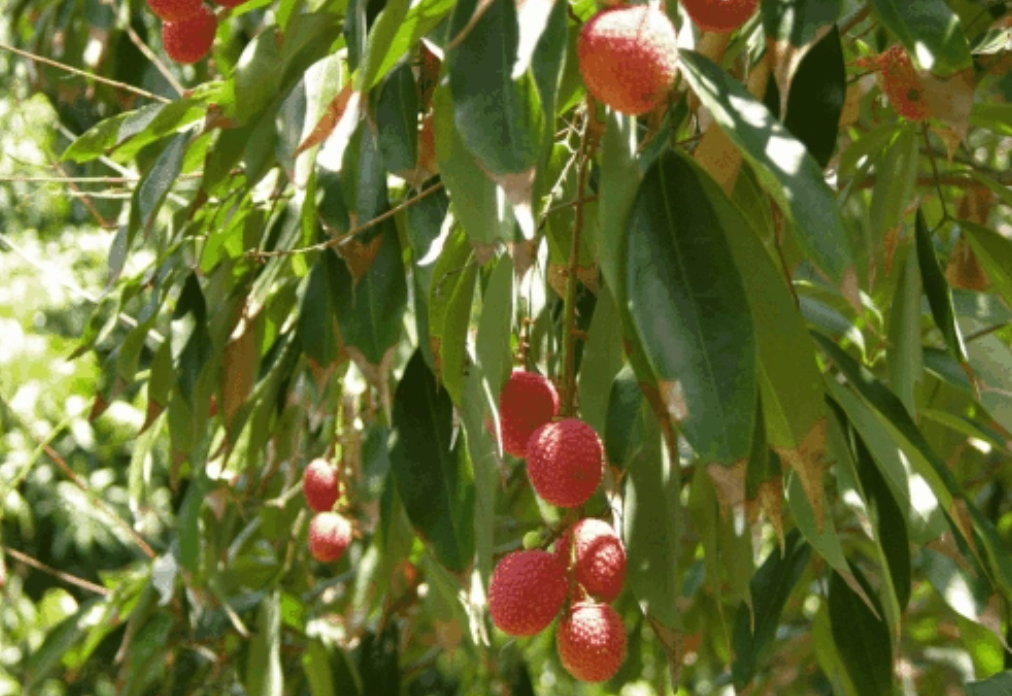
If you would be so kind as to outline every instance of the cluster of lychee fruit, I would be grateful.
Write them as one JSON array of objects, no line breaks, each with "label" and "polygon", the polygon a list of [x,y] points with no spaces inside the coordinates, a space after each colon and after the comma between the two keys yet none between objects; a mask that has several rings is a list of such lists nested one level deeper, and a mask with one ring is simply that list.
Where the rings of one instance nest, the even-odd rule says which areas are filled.
[{"label": "cluster of lychee fruit", "polygon": [[[558,654],[563,665],[575,678],[589,682],[605,681],[615,674],[626,657],[626,633],[620,616],[608,603],[619,597],[625,578],[626,559],[623,544],[611,526],[599,519],[585,518],[562,531],[552,552],[535,549],[514,552],[499,560],[489,586],[489,609],[494,625],[511,636],[533,636],[544,630],[562,613],[556,636]],[[500,394],[499,407],[503,447],[509,454],[526,459],[528,476],[535,493],[546,502],[559,507],[574,508],[585,504],[603,480],[604,454],[600,439],[592,427],[575,417],[558,420],[559,396],[549,379],[535,373],[516,370]]]},{"label": "cluster of lychee fruit", "polygon": [[[609,4],[613,5],[598,12],[581,29],[577,49],[581,73],[588,90],[595,99],[622,113],[636,115],[648,113],[663,103],[674,85],[677,73],[678,55],[676,31],[667,15],[658,8],[647,5]],[[725,34],[738,29],[755,14],[759,0],[682,0],[681,5],[692,20],[701,30]]]},{"label": "cluster of lychee fruit", "polygon": [[341,497],[341,487],[337,469],[323,458],[316,458],[308,464],[303,475],[303,489],[306,500],[310,508],[316,512],[309,525],[308,542],[311,555],[318,561],[326,563],[338,561],[349,545],[352,537],[352,528],[348,519],[333,509]]},{"label": "cluster of lychee fruit", "polygon": [[[217,29],[217,16],[202,0],[147,0],[148,8],[163,21],[162,30],[162,39],[164,48],[168,56],[174,61],[185,64],[196,63],[205,57],[212,47]],[[235,8],[248,0],[213,0],[217,4],[226,8]]]}]

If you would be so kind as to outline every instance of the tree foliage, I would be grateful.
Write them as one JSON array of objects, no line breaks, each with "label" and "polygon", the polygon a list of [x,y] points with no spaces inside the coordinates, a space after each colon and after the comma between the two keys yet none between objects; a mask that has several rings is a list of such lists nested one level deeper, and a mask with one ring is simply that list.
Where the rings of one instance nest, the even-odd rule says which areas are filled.
[{"label": "tree foliage", "polygon": [[[757,15],[731,34],[701,33],[675,1],[665,7],[679,34],[678,81],[657,110],[635,119],[587,96],[575,48],[581,25],[599,10],[593,1],[252,0],[220,14],[212,57],[188,68],[166,61],[157,22],[141,1],[14,0],[9,10],[5,81],[60,132],[34,135],[75,202],[43,207],[86,239],[103,239],[105,270],[62,316],[49,357],[70,358],[78,402],[47,403],[42,415],[23,394],[40,375],[8,367],[2,344],[31,321],[26,310],[0,320],[0,424],[3,604],[0,608],[0,694],[160,694],[749,693],[808,694],[1003,693],[1009,689],[1012,544],[1012,195],[1007,171],[1012,140],[1012,15],[1006,4],[948,0],[762,0]],[[628,632],[628,657],[617,675],[600,687],[576,683],[560,665],[552,633],[514,640],[492,627],[485,596],[494,564],[510,550],[548,546],[577,515],[607,518],[621,534],[629,557],[626,589],[615,604]],[[502,453],[497,397],[513,366],[540,371],[558,385],[565,415],[577,414],[602,436],[607,460],[604,484],[576,514],[546,505],[533,494],[522,461]],[[338,465],[355,534],[349,552],[334,565],[312,560],[301,474],[319,456]],[[0,250],[39,261],[38,233],[58,224],[18,204],[33,180],[12,169],[2,191]],[[67,250],[37,267],[76,262]]]}]

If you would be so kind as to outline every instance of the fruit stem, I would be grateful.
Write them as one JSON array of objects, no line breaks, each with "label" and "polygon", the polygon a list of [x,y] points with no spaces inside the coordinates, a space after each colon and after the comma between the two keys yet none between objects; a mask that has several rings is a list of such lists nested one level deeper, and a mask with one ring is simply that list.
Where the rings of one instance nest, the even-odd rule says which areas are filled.
[{"label": "fruit stem", "polygon": [[564,310],[563,343],[563,377],[562,400],[560,414],[565,417],[572,415],[575,409],[576,375],[575,347],[576,331],[576,297],[578,282],[577,276],[584,221],[584,192],[590,160],[590,136],[591,122],[595,105],[593,99],[588,95],[585,105],[586,113],[578,158],[578,169],[573,234],[567,271]]}]

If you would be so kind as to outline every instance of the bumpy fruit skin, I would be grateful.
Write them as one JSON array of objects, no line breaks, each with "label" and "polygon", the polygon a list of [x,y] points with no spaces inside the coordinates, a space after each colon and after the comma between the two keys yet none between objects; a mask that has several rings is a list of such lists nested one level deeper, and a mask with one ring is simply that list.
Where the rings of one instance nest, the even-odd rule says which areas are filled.
[{"label": "bumpy fruit skin", "polygon": [[208,9],[202,5],[196,15],[187,19],[174,22],[165,22],[162,27],[162,33],[163,45],[167,54],[173,61],[185,64],[190,64],[198,62],[208,54],[213,44],[217,27],[217,21],[215,15]]},{"label": "bumpy fruit skin", "polygon": [[598,13],[583,26],[578,39],[577,48],[580,70],[587,88],[593,97],[620,112],[631,115],[647,113],[663,103],[675,80],[677,69],[677,39],[675,29],[666,15],[658,9],[644,5],[609,7]]},{"label": "bumpy fruit skin", "polygon": [[147,0],[148,6],[152,13],[164,21],[169,22],[181,21],[189,18],[195,16],[202,6],[204,0]]},{"label": "bumpy fruit skin", "polygon": [[880,70],[880,83],[892,106],[902,116],[913,121],[923,121],[930,117],[929,107],[925,98],[923,85],[907,54],[901,45],[897,44],[875,58]]},{"label": "bumpy fruit skin", "polygon": [[317,512],[327,512],[331,511],[339,496],[339,483],[336,469],[321,457],[311,461],[306,468],[303,475],[303,487],[306,500],[310,508]]},{"label": "bumpy fruit skin", "polygon": [[527,457],[527,444],[534,431],[559,414],[559,396],[553,384],[545,377],[536,373],[515,369],[500,394],[499,405],[503,446],[506,452],[520,458]]},{"label": "bumpy fruit skin", "polygon": [[329,512],[325,512],[315,515],[310,523],[309,532],[309,546],[311,555],[320,562],[333,562],[338,560],[344,553],[351,541],[351,526],[347,519],[337,513]]},{"label": "bumpy fruit skin", "polygon": [[620,668],[625,658],[627,641],[625,629],[620,616],[610,605],[581,603],[573,606],[560,622],[556,637],[557,649],[562,664],[574,678],[587,682],[601,682],[610,679]]},{"label": "bumpy fruit skin", "polygon": [[561,609],[567,594],[567,585],[564,567],[555,555],[539,550],[512,552],[501,559],[495,568],[489,587],[489,609],[494,624],[502,631],[513,636],[533,636],[546,629]]},{"label": "bumpy fruit skin", "polygon": [[532,435],[527,447],[527,465],[528,475],[535,492],[546,502],[559,507],[578,507],[587,501],[601,483],[604,463],[602,443],[593,428],[579,419],[570,418],[545,424]]},{"label": "bumpy fruit skin", "polygon": [[587,518],[579,521],[563,534],[556,546],[556,553],[566,567],[572,566],[575,579],[591,596],[606,602],[613,602],[621,594],[626,572],[626,555],[624,547],[611,525],[599,519]]},{"label": "bumpy fruit skin", "polygon": [[752,17],[757,8],[759,0],[681,0],[682,6],[697,27],[705,31],[724,33],[730,32],[739,28]]}]

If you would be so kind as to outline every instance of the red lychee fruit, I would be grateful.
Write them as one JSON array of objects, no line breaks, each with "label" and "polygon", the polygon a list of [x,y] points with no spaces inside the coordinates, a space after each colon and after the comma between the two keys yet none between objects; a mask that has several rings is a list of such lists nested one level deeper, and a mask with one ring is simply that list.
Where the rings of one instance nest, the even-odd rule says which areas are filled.
[{"label": "red lychee fruit", "polygon": [[204,0],[147,0],[148,6],[152,13],[165,22],[174,22],[184,20],[189,18],[195,16],[202,6]]},{"label": "red lychee fruit", "polygon": [[545,377],[536,373],[522,370],[514,370],[501,392],[499,399],[499,410],[503,447],[505,451],[519,458],[524,458],[527,454],[527,444],[533,432],[559,414],[559,397],[554,385]]},{"label": "red lychee fruit", "polygon": [[191,17],[183,20],[163,23],[162,32],[163,45],[168,56],[175,62],[186,64],[196,63],[205,57],[209,52],[213,44],[217,28],[217,21],[215,15],[202,4],[197,13]]},{"label": "red lychee fruit", "polygon": [[626,570],[626,554],[623,544],[611,526],[602,520],[594,518],[587,518],[579,521],[564,533],[556,545],[556,553],[566,567],[573,566],[575,579],[592,597],[607,602],[616,600],[623,587]]},{"label": "red lychee fruit", "polygon": [[331,512],[323,512],[314,516],[310,523],[309,532],[309,546],[311,555],[320,562],[333,562],[338,560],[344,553],[351,541],[351,526],[348,520],[339,514]]},{"label": "red lychee fruit", "polygon": [[535,491],[544,501],[559,507],[577,507],[586,502],[598,487],[603,477],[604,460],[602,443],[593,428],[579,419],[571,418],[542,425],[532,436],[527,447],[527,469],[529,478]]},{"label": "red lychee fruit", "polygon": [[496,566],[489,587],[489,609],[494,624],[502,631],[513,636],[533,636],[545,629],[560,611],[566,598],[567,588],[565,569],[556,556],[541,550],[516,551],[502,558]]},{"label": "red lychee fruit", "polygon": [[696,26],[705,31],[721,33],[731,32],[741,27],[755,14],[759,0],[681,0],[682,6]]},{"label": "red lychee fruit", "polygon": [[620,615],[609,605],[605,604],[578,603],[565,614],[558,627],[556,638],[558,653],[562,664],[574,678],[587,682],[603,682],[614,676],[625,659],[627,637]]},{"label": "red lychee fruit", "polygon": [[593,97],[619,112],[632,115],[639,115],[651,111],[664,102],[675,80],[677,69],[677,40],[675,30],[668,17],[661,10],[645,5],[610,7],[599,12],[584,25],[580,33],[577,45],[580,70],[588,90]]},{"label": "red lychee fruit", "polygon": [[339,497],[339,482],[336,468],[330,465],[325,459],[318,458],[311,461],[307,466],[303,475],[303,487],[306,500],[310,508],[318,512],[330,512]]},{"label": "red lychee fruit", "polygon": [[879,81],[893,108],[902,116],[913,121],[923,121],[930,117],[930,111],[924,92],[924,87],[908,55],[901,45],[896,44],[876,57],[875,61],[879,68]]}]

